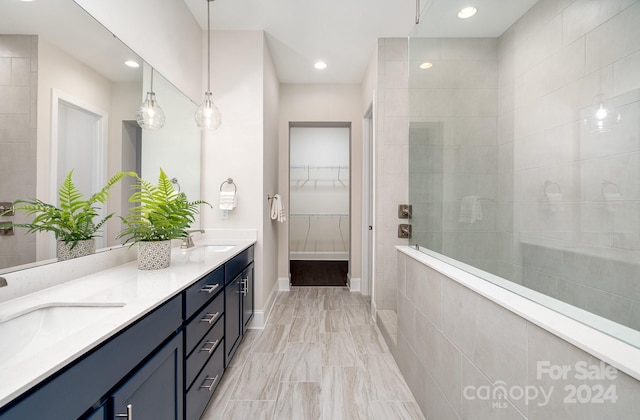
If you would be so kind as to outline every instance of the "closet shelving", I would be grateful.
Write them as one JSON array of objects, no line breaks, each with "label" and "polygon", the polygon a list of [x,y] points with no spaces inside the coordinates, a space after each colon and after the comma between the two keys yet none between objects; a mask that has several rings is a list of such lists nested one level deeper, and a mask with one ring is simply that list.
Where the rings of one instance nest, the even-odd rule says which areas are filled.
[{"label": "closet shelving", "polygon": [[314,187],[321,186],[331,183],[334,186],[348,187],[349,179],[349,166],[341,165],[290,165],[290,177],[291,185],[300,188],[310,185],[310,181]]},{"label": "closet shelving", "polygon": [[[291,222],[290,250],[292,259],[311,259],[344,260],[348,259],[349,223],[349,213],[339,210],[342,206],[335,207],[334,200],[335,193],[341,196],[348,193],[349,185],[349,166],[343,165],[290,165],[290,176],[292,197],[303,194],[299,204],[306,203],[302,207],[306,211],[302,211],[292,204],[292,211],[289,215]],[[306,191],[323,191],[331,197],[323,196],[325,201],[321,211],[309,211]]]},{"label": "closet shelving", "polygon": [[299,228],[294,230],[305,234],[303,239],[301,235],[296,238],[291,237],[291,251],[302,259],[311,255],[315,255],[315,259],[322,259],[328,256],[332,256],[332,259],[339,259],[346,258],[348,254],[347,240],[349,221],[349,214],[345,213],[290,213],[291,223],[300,223]]}]

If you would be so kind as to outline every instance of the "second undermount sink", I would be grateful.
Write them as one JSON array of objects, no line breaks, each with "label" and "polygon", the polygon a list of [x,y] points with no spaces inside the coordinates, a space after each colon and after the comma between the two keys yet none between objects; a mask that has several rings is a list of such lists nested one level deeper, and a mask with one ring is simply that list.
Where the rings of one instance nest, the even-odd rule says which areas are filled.
[{"label": "second undermount sink", "polygon": [[205,245],[203,246],[207,252],[225,252],[230,250],[235,247],[233,246],[235,245]]},{"label": "second undermount sink", "polygon": [[189,248],[185,251],[192,252],[196,251],[203,252],[208,252],[217,253],[229,251],[235,247],[235,245],[221,245],[205,244],[197,245],[191,248]]},{"label": "second undermount sink", "polygon": [[32,307],[13,315],[0,320],[0,367],[10,365],[13,359],[23,358],[31,354],[35,354],[44,349],[64,340],[73,334],[92,325],[97,321],[111,314],[125,306],[125,303],[113,302],[94,302],[90,303],[80,302],[56,302]]}]

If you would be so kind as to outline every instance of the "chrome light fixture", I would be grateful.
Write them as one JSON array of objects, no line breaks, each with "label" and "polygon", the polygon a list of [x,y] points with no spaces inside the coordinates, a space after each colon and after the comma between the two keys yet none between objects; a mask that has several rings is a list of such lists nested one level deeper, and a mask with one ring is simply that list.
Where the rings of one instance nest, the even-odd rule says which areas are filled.
[{"label": "chrome light fixture", "polygon": [[158,130],[163,127],[165,120],[165,116],[164,112],[157,102],[153,90],[153,75],[154,71],[152,67],[151,69],[150,88],[146,95],[146,98],[140,107],[138,108],[136,116],[137,123],[144,129],[151,130]]},{"label": "chrome light fixture", "polygon": [[612,131],[621,119],[620,113],[611,105],[605,103],[604,98],[604,94],[598,94],[595,99],[594,103],[587,116],[583,119],[583,123],[587,126],[590,132],[595,133],[604,133]]},{"label": "chrome light fixture", "polygon": [[211,68],[210,59],[211,49],[210,42],[211,38],[210,27],[210,4],[213,0],[207,0],[207,69],[208,83],[203,102],[198,108],[195,114],[195,119],[197,124],[202,130],[211,131],[216,131],[221,124],[221,113],[213,101],[211,90]]}]

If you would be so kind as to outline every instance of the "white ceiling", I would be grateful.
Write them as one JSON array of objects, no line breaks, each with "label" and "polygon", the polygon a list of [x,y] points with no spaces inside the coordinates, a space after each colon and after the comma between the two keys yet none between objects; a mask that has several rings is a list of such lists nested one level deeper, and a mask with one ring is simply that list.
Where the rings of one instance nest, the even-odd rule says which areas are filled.
[{"label": "white ceiling", "polygon": [[87,13],[71,0],[52,0],[28,2],[0,0],[0,34],[21,34],[30,35],[37,34],[59,48],[93,68],[110,80],[121,82],[141,81],[142,77],[141,69],[132,69],[123,65],[124,61],[133,59],[142,64],[142,60]]},{"label": "white ceiling", "polygon": [[[211,30],[264,30],[280,81],[284,83],[361,83],[379,37],[406,37],[410,35],[437,37],[497,37],[531,7],[538,0],[422,0],[421,24],[415,29],[416,0],[216,0],[211,3]],[[207,0],[184,0],[201,27],[206,31],[207,23]],[[459,20],[456,15],[461,8],[471,4],[480,9],[476,16],[467,20]],[[312,65],[319,60],[325,61],[329,67],[322,71],[315,70]]]},{"label": "white ceiling", "polygon": [[[212,30],[264,30],[280,81],[284,83],[361,83],[379,38],[417,36],[442,37],[498,37],[538,0],[422,0],[421,24],[415,25],[416,0],[216,0],[211,3]],[[141,72],[129,69],[121,65],[124,60],[135,55],[71,0],[53,0],[26,2],[0,0],[0,33],[40,34],[59,47],[78,57],[114,81],[140,80]],[[207,25],[207,0],[184,0],[204,31]],[[480,9],[476,17],[462,21],[456,17],[458,9],[470,4]],[[318,60],[324,60],[329,66],[323,71],[314,70],[313,64]],[[121,57],[114,62],[113,57]]]}]

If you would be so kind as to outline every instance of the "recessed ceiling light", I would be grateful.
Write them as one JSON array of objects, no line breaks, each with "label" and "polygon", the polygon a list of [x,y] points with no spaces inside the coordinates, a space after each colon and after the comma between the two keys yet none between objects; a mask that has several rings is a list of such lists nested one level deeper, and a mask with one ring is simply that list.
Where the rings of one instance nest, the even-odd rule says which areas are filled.
[{"label": "recessed ceiling light", "polygon": [[319,70],[325,69],[327,66],[327,64],[325,62],[319,61],[314,64],[314,67]]},{"label": "recessed ceiling light", "polygon": [[134,68],[138,68],[140,66],[139,63],[133,60],[126,60],[124,64],[130,67]]},{"label": "recessed ceiling light", "polygon": [[433,65],[431,62],[425,62],[419,65],[420,70],[421,69],[428,69],[434,66]]},{"label": "recessed ceiling light", "polygon": [[469,18],[473,16],[477,13],[478,9],[477,8],[472,6],[469,6],[464,8],[459,11],[457,16],[461,19],[465,19]]}]

